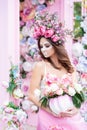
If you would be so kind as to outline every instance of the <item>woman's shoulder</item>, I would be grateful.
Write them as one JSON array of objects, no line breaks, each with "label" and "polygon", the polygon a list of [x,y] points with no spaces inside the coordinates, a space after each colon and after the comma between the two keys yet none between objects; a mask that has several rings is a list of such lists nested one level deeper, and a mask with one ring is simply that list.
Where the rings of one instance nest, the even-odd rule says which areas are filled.
[{"label": "woman's shoulder", "polygon": [[39,69],[39,70],[43,69],[44,65],[44,61],[38,61],[34,63],[33,68],[35,69]]}]

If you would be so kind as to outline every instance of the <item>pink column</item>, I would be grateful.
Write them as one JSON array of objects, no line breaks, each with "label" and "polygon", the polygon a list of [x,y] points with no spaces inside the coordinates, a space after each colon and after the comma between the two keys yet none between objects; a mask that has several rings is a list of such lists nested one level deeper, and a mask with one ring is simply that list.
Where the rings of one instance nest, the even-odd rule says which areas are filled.
[{"label": "pink column", "polygon": [[64,19],[64,12],[63,14],[64,10],[64,0],[55,0],[55,3],[54,4],[49,6],[48,9],[49,12],[52,13],[57,12],[58,14],[59,20],[63,21]]}]

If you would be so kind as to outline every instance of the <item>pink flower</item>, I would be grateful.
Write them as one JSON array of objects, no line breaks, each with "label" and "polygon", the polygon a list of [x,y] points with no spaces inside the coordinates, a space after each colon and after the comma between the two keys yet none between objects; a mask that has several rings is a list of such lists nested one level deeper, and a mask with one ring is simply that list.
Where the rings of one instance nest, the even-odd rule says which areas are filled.
[{"label": "pink flower", "polygon": [[50,126],[48,130],[63,130],[65,129],[61,126]]},{"label": "pink flower", "polygon": [[67,86],[71,84],[72,80],[71,76],[70,75],[69,73],[68,75],[64,75],[61,81],[61,84],[64,84],[64,86]]},{"label": "pink flower", "polygon": [[13,121],[16,122],[18,121],[16,120],[18,120],[16,115],[15,114],[12,118]]},{"label": "pink flower", "polygon": [[44,4],[45,2],[45,0],[39,0],[37,1],[41,4]]},{"label": "pink flower", "polygon": [[9,107],[7,107],[6,109],[5,107],[5,112],[10,113],[14,112],[14,109]]},{"label": "pink flower", "polygon": [[40,29],[41,36],[42,35],[44,35],[46,30],[46,27],[45,26],[41,26]]},{"label": "pink flower", "polygon": [[2,119],[3,122],[8,123],[9,120],[7,116],[4,116]]},{"label": "pink flower", "polygon": [[73,61],[74,65],[77,65],[78,63],[78,58],[75,58],[74,56]]},{"label": "pink flower", "polygon": [[46,82],[48,85],[49,85],[54,82],[58,80],[56,76],[52,74],[52,75],[48,73],[47,75]]},{"label": "pink flower", "polygon": [[52,36],[54,34],[54,30],[50,29],[47,29],[45,32],[45,37],[48,38]]},{"label": "pink flower", "polygon": [[21,87],[23,88],[22,89],[24,93],[28,91],[28,87],[29,86],[25,85]]},{"label": "pink flower", "polygon": [[61,95],[63,94],[63,89],[61,88],[59,88],[56,93],[56,94]]},{"label": "pink flower", "polygon": [[86,58],[87,56],[87,50],[86,48],[83,52],[83,54]]},{"label": "pink flower", "polygon": [[41,27],[35,27],[34,34],[35,39],[36,38],[41,35],[40,28]]},{"label": "pink flower", "polygon": [[27,45],[22,44],[21,46],[20,44],[20,54],[23,56],[26,54],[28,46],[27,48]]},{"label": "pink flower", "polygon": [[60,38],[56,35],[53,35],[52,38],[51,38],[53,42],[57,42],[59,39]]}]

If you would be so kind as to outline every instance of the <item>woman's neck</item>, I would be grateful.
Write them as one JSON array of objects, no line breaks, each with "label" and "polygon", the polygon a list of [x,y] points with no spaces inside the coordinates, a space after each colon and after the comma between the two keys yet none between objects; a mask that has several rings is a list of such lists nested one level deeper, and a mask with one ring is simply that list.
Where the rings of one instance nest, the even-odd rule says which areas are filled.
[{"label": "woman's neck", "polygon": [[52,62],[57,68],[61,68],[62,67],[60,62],[58,60],[56,54],[55,54],[50,57],[50,58]]}]

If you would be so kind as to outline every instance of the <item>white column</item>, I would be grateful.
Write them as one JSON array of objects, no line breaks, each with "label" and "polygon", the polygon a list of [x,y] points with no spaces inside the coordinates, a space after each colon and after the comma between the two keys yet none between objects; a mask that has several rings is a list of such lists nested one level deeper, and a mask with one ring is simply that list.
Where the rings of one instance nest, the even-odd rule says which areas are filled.
[{"label": "white column", "polygon": [[[9,76],[10,62],[9,58],[11,57],[12,62],[15,64],[19,64],[19,0],[0,0],[0,106],[4,104],[8,101],[9,101],[9,94],[7,93],[5,88],[3,87],[2,86],[2,82],[5,81],[9,81]],[[2,123],[5,123],[0,121],[0,130],[1,130],[5,129],[3,128],[5,124]]]},{"label": "white column", "polygon": [[[73,28],[73,0],[64,0],[64,16],[65,26],[66,28],[71,30],[72,32]],[[68,52],[70,59],[72,56],[72,39],[70,35],[68,38],[67,36],[66,47],[66,48]]]},{"label": "white column", "polygon": [[19,64],[19,0],[8,0],[8,55],[11,60],[14,64]]}]

